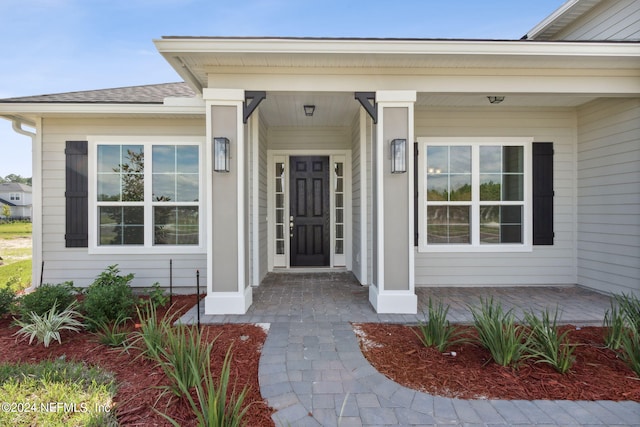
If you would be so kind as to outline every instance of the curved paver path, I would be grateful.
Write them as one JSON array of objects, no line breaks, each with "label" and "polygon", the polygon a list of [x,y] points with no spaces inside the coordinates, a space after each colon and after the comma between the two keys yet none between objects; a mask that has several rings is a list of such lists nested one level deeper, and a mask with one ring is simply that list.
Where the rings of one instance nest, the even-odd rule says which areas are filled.
[{"label": "curved paver path", "polygon": [[[640,404],[635,402],[583,401],[464,400],[439,397],[415,391],[396,384],[375,370],[362,355],[351,322],[372,322],[411,323],[416,321],[415,315],[377,315],[367,301],[368,290],[359,286],[349,273],[270,274],[259,288],[254,289],[254,303],[245,316],[202,316],[202,322],[221,323],[269,323],[270,327],[260,360],[259,375],[262,396],[278,411],[272,416],[277,426],[418,426],[431,425],[490,426],[511,425],[560,426],[573,425],[640,426]],[[463,322],[471,320],[465,307],[478,301],[479,296],[493,295],[507,307],[536,310],[559,305],[564,322],[600,324],[609,303],[608,297],[576,287],[560,288],[442,288],[418,289],[419,303],[425,303],[429,295],[435,295],[451,306],[450,317],[452,321]]]}]

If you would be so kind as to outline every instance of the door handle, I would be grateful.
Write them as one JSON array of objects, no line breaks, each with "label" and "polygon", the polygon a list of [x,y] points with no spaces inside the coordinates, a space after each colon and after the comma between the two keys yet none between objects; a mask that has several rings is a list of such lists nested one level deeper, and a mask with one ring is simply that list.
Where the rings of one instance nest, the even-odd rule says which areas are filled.
[{"label": "door handle", "polygon": [[290,237],[293,237],[294,221],[294,217],[292,216],[290,216],[289,220],[290,220],[289,224],[290,230]]}]

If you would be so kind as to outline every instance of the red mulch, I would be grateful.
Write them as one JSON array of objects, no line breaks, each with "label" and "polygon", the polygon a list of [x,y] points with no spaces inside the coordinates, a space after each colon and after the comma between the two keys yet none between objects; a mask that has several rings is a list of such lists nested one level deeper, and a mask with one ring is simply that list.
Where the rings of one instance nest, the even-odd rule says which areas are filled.
[{"label": "red mulch", "polygon": [[[453,346],[446,350],[457,352],[456,356],[441,353],[433,348],[425,348],[409,326],[397,325],[374,324],[356,324],[363,354],[376,369],[394,381],[407,387],[440,396],[473,399],[514,399],[587,400],[640,401],[640,378],[616,356],[615,352],[604,348],[604,330],[600,327],[583,327],[578,329],[568,324],[570,342],[578,345],[574,353],[576,359],[570,373],[560,374],[546,363],[535,363],[531,360],[524,362],[517,368],[505,368],[491,361],[490,353],[480,346],[468,343]],[[468,336],[474,336],[473,327],[462,326]]]},{"label": "red mulch", "polygon": [[[165,393],[157,387],[170,384],[161,369],[143,357],[135,358],[139,354],[134,349],[128,354],[98,343],[95,336],[87,332],[62,334],[62,345],[55,342],[45,349],[43,345],[28,345],[28,341],[17,341],[13,334],[18,330],[11,325],[11,318],[0,319],[0,362],[33,362],[65,356],[67,360],[81,361],[92,366],[98,366],[115,374],[118,386],[114,401],[117,418],[121,426],[168,426],[172,425],[155,412],[152,408],[165,412],[183,426],[195,426],[196,422],[186,399],[176,397],[169,393]],[[226,324],[222,325],[203,325],[202,330],[208,342],[217,337],[211,359],[212,372],[216,375],[224,359],[228,346],[233,344],[232,370],[231,382],[237,381],[238,392],[246,383],[251,388],[245,402],[251,403],[246,419],[249,426],[274,426],[271,416],[273,412],[261,396],[258,380],[258,366],[260,352],[266,338],[264,330],[254,325],[246,324]],[[195,303],[195,295],[173,297],[174,309],[183,314]],[[166,313],[166,309],[161,309],[157,312],[159,317]]]}]

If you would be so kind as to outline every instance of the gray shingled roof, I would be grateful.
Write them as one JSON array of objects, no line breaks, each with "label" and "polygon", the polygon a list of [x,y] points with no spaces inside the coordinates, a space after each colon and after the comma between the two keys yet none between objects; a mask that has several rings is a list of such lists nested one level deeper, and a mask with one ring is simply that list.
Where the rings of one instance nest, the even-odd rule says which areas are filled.
[{"label": "gray shingled roof", "polygon": [[165,97],[195,97],[194,91],[184,82],[170,83],[94,90],[41,95],[0,99],[0,103],[87,103],[108,104],[112,103],[123,104],[162,104]]},{"label": "gray shingled roof", "polygon": [[20,183],[12,182],[5,182],[0,184],[0,193],[11,192],[17,192],[32,193],[32,187],[28,185]]}]

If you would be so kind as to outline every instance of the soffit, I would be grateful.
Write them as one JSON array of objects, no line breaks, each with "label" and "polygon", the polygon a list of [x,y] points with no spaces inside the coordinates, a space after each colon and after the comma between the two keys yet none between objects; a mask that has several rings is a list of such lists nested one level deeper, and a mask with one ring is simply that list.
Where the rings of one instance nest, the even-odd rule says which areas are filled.
[{"label": "soffit", "polygon": [[562,5],[548,17],[527,33],[526,38],[530,40],[552,40],[554,36],[574,22],[603,0],[569,0]]},{"label": "soffit", "polygon": [[310,39],[229,39],[207,38],[168,38],[154,41],[159,51],[184,79],[199,90],[208,85],[208,76],[218,73],[252,74],[269,73],[299,73],[325,71],[333,73],[359,73],[366,74],[392,72],[396,70],[411,70],[416,73],[437,70],[520,70],[526,71],[551,69],[580,70],[627,69],[636,70],[640,68],[640,45],[628,43],[610,43],[503,41],[414,40]]}]

